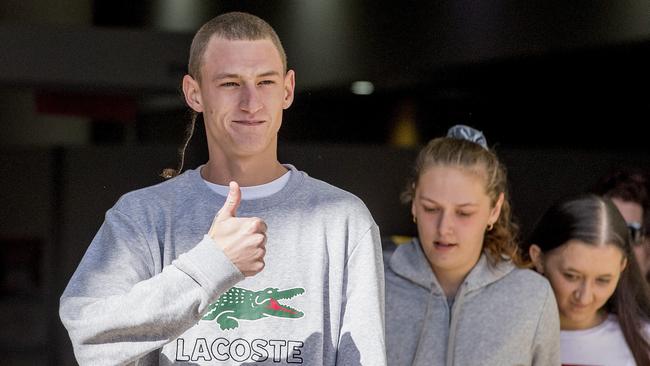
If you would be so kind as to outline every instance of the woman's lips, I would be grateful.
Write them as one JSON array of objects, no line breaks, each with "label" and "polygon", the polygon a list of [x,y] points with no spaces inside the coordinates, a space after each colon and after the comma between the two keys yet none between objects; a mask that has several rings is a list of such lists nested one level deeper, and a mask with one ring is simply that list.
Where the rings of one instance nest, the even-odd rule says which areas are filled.
[{"label": "woman's lips", "polygon": [[454,248],[458,245],[457,244],[451,243],[447,243],[438,241],[434,241],[434,243],[433,243],[435,248],[441,250],[449,250]]}]

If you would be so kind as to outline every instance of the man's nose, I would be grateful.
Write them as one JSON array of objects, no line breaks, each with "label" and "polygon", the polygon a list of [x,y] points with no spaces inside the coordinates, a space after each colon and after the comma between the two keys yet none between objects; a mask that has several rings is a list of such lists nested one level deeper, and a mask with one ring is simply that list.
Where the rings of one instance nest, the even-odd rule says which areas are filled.
[{"label": "man's nose", "polygon": [[254,86],[246,86],[242,88],[242,91],[240,103],[240,109],[249,113],[254,113],[260,110],[263,106],[260,99],[259,90]]}]

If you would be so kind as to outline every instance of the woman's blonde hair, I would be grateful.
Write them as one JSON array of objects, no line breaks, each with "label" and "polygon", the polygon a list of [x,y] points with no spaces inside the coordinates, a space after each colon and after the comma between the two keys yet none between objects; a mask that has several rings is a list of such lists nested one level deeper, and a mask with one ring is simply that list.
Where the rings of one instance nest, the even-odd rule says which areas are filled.
[{"label": "woman's blonde hair", "polygon": [[529,267],[530,263],[521,257],[517,240],[518,234],[518,226],[513,222],[507,187],[507,178],[505,166],[500,162],[495,153],[480,144],[460,138],[443,137],[431,140],[420,152],[416,160],[412,175],[401,197],[402,202],[411,203],[414,198],[419,178],[424,171],[433,166],[439,166],[458,167],[471,172],[483,178],[486,193],[490,197],[492,208],[496,203],[500,194],[504,193],[504,200],[499,217],[491,230],[486,231],[483,244],[483,248],[492,264],[505,260],[510,260],[519,267]]}]

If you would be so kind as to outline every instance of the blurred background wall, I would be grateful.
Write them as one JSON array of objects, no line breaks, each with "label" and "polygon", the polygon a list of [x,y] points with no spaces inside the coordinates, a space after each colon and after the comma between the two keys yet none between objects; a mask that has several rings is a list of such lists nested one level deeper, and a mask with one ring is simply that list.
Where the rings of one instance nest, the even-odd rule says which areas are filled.
[{"label": "blurred background wall", "polygon": [[[176,165],[176,152],[190,118],[179,91],[193,32],[205,21],[224,11],[241,10],[260,15],[277,29],[297,78],[297,99],[286,114],[280,136],[280,160],[354,193],[366,201],[384,235],[415,234],[407,208],[397,200],[419,146],[458,122],[481,128],[509,169],[514,210],[525,233],[550,202],[564,195],[587,190],[599,176],[619,167],[633,167],[650,170],[650,150],[647,136],[640,132],[650,118],[648,86],[650,82],[650,2],[626,1],[602,4],[584,1],[448,1],[286,0],[262,1],[153,0],[136,2],[124,0],[73,0],[62,2],[5,0],[0,5],[0,328],[2,365],[75,365],[71,347],[58,317],[58,298],[103,219],[104,212],[126,191],[160,182],[159,170]],[[207,159],[202,125],[190,146],[188,166],[197,166]]]}]

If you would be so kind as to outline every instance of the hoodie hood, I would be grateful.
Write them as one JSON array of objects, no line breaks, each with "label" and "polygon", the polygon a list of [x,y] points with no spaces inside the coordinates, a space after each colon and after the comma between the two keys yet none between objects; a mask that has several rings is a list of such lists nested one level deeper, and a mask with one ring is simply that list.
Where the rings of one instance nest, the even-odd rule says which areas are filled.
[{"label": "hoodie hood", "polygon": [[[439,289],[441,288],[429,264],[417,238],[413,238],[410,242],[398,246],[390,259],[389,264],[392,271],[399,276],[429,290],[435,287]],[[514,264],[508,259],[500,261],[495,265],[491,265],[488,260],[487,255],[483,251],[477,263],[466,277],[464,283],[467,291],[471,291],[488,285],[502,278],[515,268]]]}]

